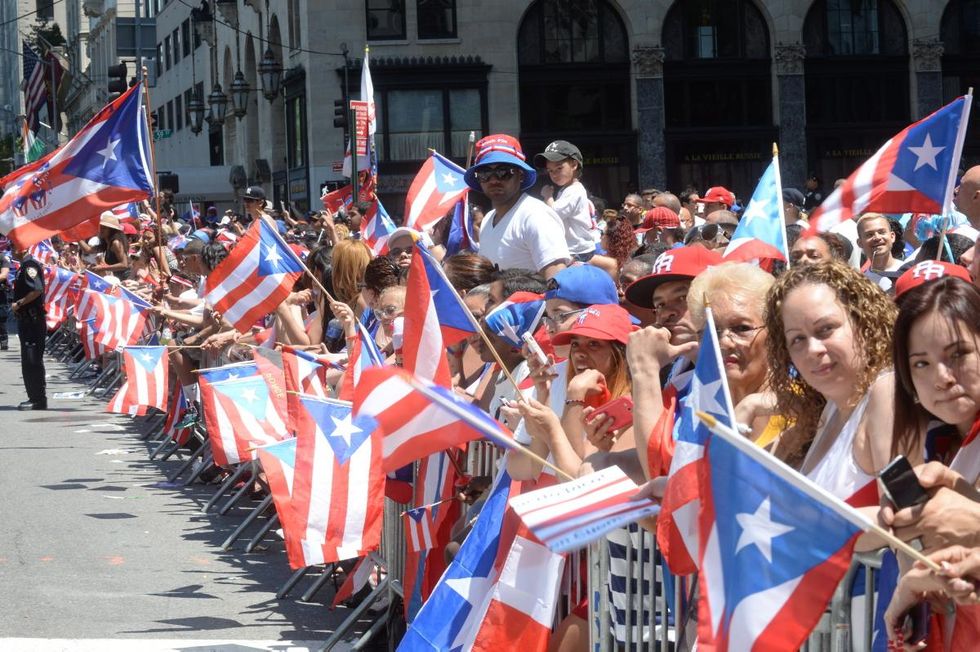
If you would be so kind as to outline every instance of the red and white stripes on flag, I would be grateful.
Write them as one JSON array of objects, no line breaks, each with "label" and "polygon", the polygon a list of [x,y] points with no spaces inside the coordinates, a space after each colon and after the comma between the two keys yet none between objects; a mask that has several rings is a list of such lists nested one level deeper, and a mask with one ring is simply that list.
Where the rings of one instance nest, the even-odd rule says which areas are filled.
[{"label": "red and white stripes on flag", "polygon": [[162,411],[167,411],[167,392],[169,384],[169,370],[167,346],[135,346],[123,348],[125,381],[107,407],[107,412],[135,415],[144,415],[150,407]]},{"label": "red and white stripes on flag", "polygon": [[347,403],[303,395],[301,401],[302,409],[298,420],[296,469],[293,488],[293,500],[295,521],[301,530],[303,560],[298,566],[292,558],[289,563],[295,568],[359,557],[379,546],[382,525],[385,475],[381,468],[380,436],[372,419],[353,416]]},{"label": "red and white stripes on flag", "polygon": [[337,591],[332,601],[331,608],[335,608],[350,597],[359,592],[367,585],[373,573],[378,573],[379,580],[385,564],[384,560],[373,552],[361,558],[349,573],[345,581]]},{"label": "red and white stripes on flag", "polygon": [[436,546],[432,509],[433,505],[426,505],[406,510],[402,516],[408,549],[416,553],[431,549]]},{"label": "red and white stripes on flag", "polygon": [[265,219],[257,219],[226,258],[207,276],[205,302],[220,313],[242,333],[248,332],[256,321],[276,309],[288,295],[294,283],[304,273],[303,265],[292,250],[286,245]]},{"label": "red and white stripes on flag", "polygon": [[286,426],[283,422],[269,395],[269,389],[264,378],[258,375],[214,382],[199,382],[204,415],[215,463],[220,466],[227,466],[254,458],[254,448],[284,439],[287,434]]},{"label": "red and white stripes on flag", "polygon": [[147,314],[150,306],[141,300],[138,304],[133,299],[139,299],[131,294],[127,297],[115,297],[86,290],[86,293],[95,294],[91,299],[95,307],[95,316],[98,332],[97,341],[109,350],[116,350],[123,347],[136,344],[145,329]]},{"label": "red and white stripes on flag", "polygon": [[566,552],[581,548],[600,538],[610,531],[629,523],[660,512],[658,504],[648,499],[634,499],[640,488],[618,467],[613,466],[570,482],[533,491],[511,498],[510,506],[534,535],[553,552]]},{"label": "red and white stripes on flag", "polygon": [[70,304],[69,299],[69,289],[76,276],[76,274],[60,267],[48,266],[45,271],[46,292],[45,297],[46,323],[48,330],[53,330],[62,325],[67,317]]},{"label": "red and white stripes on flag", "polygon": [[23,70],[24,74],[23,87],[25,98],[25,114],[31,131],[37,132],[40,120],[39,114],[40,108],[48,102],[48,92],[46,82],[46,74],[49,68],[28,43],[23,42]]}]

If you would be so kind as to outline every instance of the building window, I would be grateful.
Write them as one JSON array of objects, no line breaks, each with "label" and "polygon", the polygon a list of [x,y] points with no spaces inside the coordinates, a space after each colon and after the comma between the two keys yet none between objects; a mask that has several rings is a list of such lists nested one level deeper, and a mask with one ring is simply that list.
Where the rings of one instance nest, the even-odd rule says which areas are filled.
[{"label": "building window", "polygon": [[168,128],[172,130],[175,124],[174,107],[173,100],[167,102],[167,122]]},{"label": "building window", "polygon": [[[944,47],[942,62],[943,101],[947,103],[966,93],[969,88],[980,88],[980,0],[951,0],[947,6],[941,19],[940,38]],[[963,153],[964,167],[969,167],[968,161],[980,161],[980,120],[975,117],[968,124]]]},{"label": "building window", "polygon": [[291,49],[297,49],[301,47],[301,15],[300,11],[299,0],[288,0],[288,13],[289,45]]},{"label": "building window", "polygon": [[181,37],[182,53],[185,58],[190,55],[191,48],[190,27],[190,19],[183,20],[181,27]]},{"label": "building window", "polygon": [[379,128],[385,136],[376,143],[380,159],[387,161],[416,161],[423,160],[428,156],[430,148],[450,157],[465,158],[467,153],[469,132],[475,132],[477,140],[482,136],[485,122],[485,98],[482,90],[478,88],[427,88],[423,89],[390,89],[376,94],[376,99],[380,99],[377,112]]},{"label": "building window", "polygon": [[808,57],[859,56],[883,55],[888,56],[905,56],[907,52],[907,34],[903,18],[892,0],[816,0],[807,13],[803,33]]},{"label": "building window", "polygon": [[173,57],[174,65],[179,61],[181,57],[180,34],[180,29],[174,29],[172,33]]},{"label": "building window", "polygon": [[365,0],[366,14],[366,28],[368,40],[405,40],[406,33],[405,0]]},{"label": "building window", "polygon": [[36,5],[36,12],[35,17],[37,21],[51,21],[54,17],[54,12],[53,8],[54,4],[54,0],[37,0]]},{"label": "building window", "polygon": [[163,44],[158,43],[156,47],[156,60],[155,65],[156,71],[156,75],[158,76],[162,75],[164,62],[163,55]]},{"label": "building window", "polygon": [[288,99],[286,108],[287,114],[287,164],[290,169],[305,167],[307,163],[307,126],[306,99],[304,94]]},{"label": "building window", "polygon": [[768,31],[763,16],[749,0],[681,0],[672,7],[664,21],[663,41],[667,60],[758,59],[769,59]]},{"label": "building window", "polygon": [[183,98],[179,95],[174,99],[175,107],[176,131],[182,130],[183,126],[184,117],[183,104]]},{"label": "building window", "polygon": [[156,116],[154,127],[155,130],[159,130],[166,129],[166,124],[165,105],[161,105],[155,112]]},{"label": "building window", "polygon": [[457,37],[456,12],[456,0],[417,0],[418,39],[444,39]]},{"label": "building window", "polygon": [[519,29],[518,42],[519,65],[542,65],[564,63],[628,62],[628,55],[625,28],[615,11],[608,3],[601,0],[540,0],[529,8]]},{"label": "building window", "polygon": [[184,109],[184,117],[186,124],[190,127],[191,123],[189,106],[190,107],[192,92],[190,88],[183,93]]},{"label": "building window", "polygon": [[224,165],[223,145],[223,129],[218,127],[210,129],[208,133],[209,137],[210,161],[210,166],[220,166]]},{"label": "building window", "polygon": [[170,70],[172,66],[172,57],[171,42],[171,38],[168,34],[164,40],[165,64],[166,70]]}]

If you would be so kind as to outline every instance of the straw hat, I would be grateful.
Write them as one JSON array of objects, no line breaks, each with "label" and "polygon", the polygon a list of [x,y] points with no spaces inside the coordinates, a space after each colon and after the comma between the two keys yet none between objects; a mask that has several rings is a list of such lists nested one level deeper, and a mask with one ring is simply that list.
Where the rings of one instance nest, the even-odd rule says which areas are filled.
[{"label": "straw hat", "polygon": [[107,227],[119,231],[123,231],[123,228],[118,217],[110,211],[106,211],[101,214],[99,225]]}]

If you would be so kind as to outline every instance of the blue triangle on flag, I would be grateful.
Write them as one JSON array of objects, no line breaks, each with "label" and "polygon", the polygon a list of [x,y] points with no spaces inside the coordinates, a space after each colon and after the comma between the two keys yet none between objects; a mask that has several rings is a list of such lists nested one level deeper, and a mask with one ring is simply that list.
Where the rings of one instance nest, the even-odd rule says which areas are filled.
[{"label": "blue triangle on flag", "polygon": [[153,181],[146,176],[147,162],[149,154],[140,136],[144,133],[140,108],[141,92],[137,89],[130,92],[129,97],[112,110],[108,118],[84,135],[85,141],[64,168],[66,174],[87,179],[96,183],[129,189],[153,192]]},{"label": "blue triangle on flag", "polygon": [[317,424],[340,463],[345,464],[371,436],[378,424],[373,418],[363,415],[353,417],[350,406],[312,398],[302,397],[301,401],[309,414]]},{"label": "blue triangle on flag", "polygon": [[282,464],[291,468],[295,467],[296,448],[297,444],[296,439],[292,438],[262,448],[263,451],[276,457],[280,460]]},{"label": "blue triangle on flag", "polygon": [[146,346],[144,347],[127,347],[126,350],[133,358],[136,362],[145,368],[148,372],[152,372],[159,363],[161,357],[166,349],[166,347],[160,346]]},{"label": "blue triangle on flag", "polygon": [[291,273],[303,273],[303,268],[297,260],[293,252],[283,245],[281,240],[272,232],[271,227],[263,221],[260,222],[259,255],[257,270],[260,276]]},{"label": "blue triangle on flag", "polygon": [[257,376],[253,378],[247,378],[231,382],[214,384],[214,389],[231,399],[239,409],[251,414],[258,421],[264,421],[266,417],[269,399],[268,387],[263,378]]}]

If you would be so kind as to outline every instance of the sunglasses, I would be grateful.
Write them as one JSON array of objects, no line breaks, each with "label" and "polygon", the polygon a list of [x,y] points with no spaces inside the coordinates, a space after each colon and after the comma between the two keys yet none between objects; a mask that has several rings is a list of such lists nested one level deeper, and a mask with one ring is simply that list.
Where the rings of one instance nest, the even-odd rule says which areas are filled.
[{"label": "sunglasses", "polygon": [[379,320],[384,319],[391,319],[395,317],[403,311],[403,309],[393,305],[390,305],[377,309],[372,310],[374,314]]},{"label": "sunglasses", "polygon": [[396,258],[404,254],[411,255],[413,248],[411,247],[397,247],[395,248],[390,248],[388,253],[390,257]]},{"label": "sunglasses", "polygon": [[484,183],[494,179],[500,180],[502,181],[507,180],[514,176],[517,172],[516,167],[507,167],[485,168],[475,171],[475,176],[480,183]]}]

